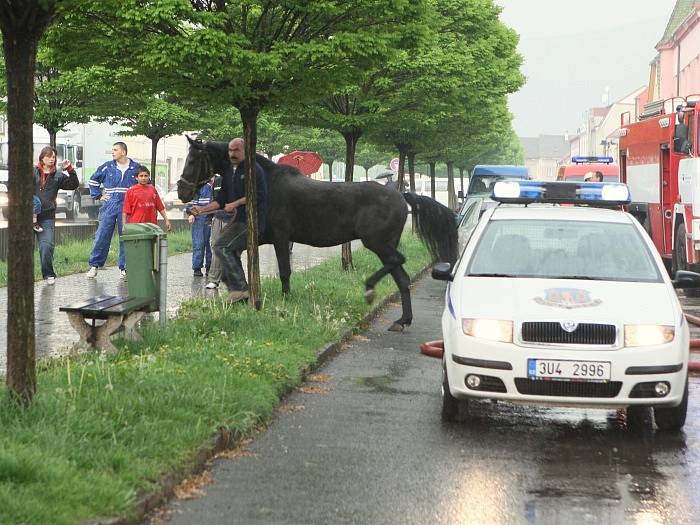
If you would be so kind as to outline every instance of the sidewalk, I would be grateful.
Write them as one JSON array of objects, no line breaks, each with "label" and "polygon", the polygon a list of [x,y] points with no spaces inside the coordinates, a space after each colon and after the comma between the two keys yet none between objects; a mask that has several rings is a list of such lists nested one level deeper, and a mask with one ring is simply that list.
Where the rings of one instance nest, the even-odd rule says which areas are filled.
[{"label": "sidewalk", "polygon": [[[127,295],[126,281],[121,280],[116,266],[99,271],[96,279],[87,279],[83,273],[57,278],[55,285],[46,285],[42,280],[35,283],[35,303],[36,349],[37,359],[50,356],[59,356],[79,340],[78,335],[70,325],[66,313],[60,312],[58,308],[98,294]],[[198,296],[215,296],[220,291],[204,289],[206,278],[193,276],[191,266],[191,252],[168,257],[168,270],[167,308],[169,316],[173,316],[183,300]],[[328,257],[341,255],[341,247],[317,248],[295,243],[291,260],[293,273],[316,265]],[[277,275],[278,271],[274,249],[270,244],[259,247],[260,272],[262,277]],[[7,315],[0,315],[0,374],[4,374],[6,366],[7,334]],[[0,311],[8,312],[7,288],[0,288]],[[354,241],[353,250],[361,247],[359,241]],[[221,284],[220,288],[222,293],[226,293],[226,286]],[[243,263],[246,268],[246,258],[244,254]]]}]

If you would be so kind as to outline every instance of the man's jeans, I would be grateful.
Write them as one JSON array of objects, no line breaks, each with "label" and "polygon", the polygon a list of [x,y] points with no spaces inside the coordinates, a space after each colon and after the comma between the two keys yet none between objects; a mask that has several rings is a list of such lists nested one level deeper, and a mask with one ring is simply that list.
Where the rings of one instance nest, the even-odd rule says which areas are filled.
[{"label": "man's jeans", "polygon": [[37,238],[42,274],[44,278],[56,276],[53,266],[53,258],[55,242],[54,241],[55,219],[51,218],[37,221],[44,231],[35,233]]},{"label": "man's jeans", "polygon": [[246,223],[238,222],[231,222],[224,228],[219,237],[213,246],[215,255],[220,261],[222,272],[222,280],[230,291],[240,291],[247,290],[248,286],[243,269],[241,261],[241,254],[246,249],[247,243],[247,227]]}]

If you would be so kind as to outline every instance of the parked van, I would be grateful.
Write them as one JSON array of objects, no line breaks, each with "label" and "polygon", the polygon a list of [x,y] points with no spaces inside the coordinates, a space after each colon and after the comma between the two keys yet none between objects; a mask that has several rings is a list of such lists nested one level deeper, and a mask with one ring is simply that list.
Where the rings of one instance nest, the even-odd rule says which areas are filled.
[{"label": "parked van", "polygon": [[[445,178],[439,178],[435,177],[435,200],[448,207],[448,180]],[[420,195],[431,197],[431,184],[430,177],[416,177],[415,183],[416,185],[416,193]],[[459,180],[457,179],[455,184],[459,184]]]},{"label": "parked van", "polygon": [[581,156],[574,156],[571,160],[571,164],[564,165],[559,167],[557,178],[558,181],[580,182],[584,180],[584,175],[590,171],[600,171],[603,175],[603,182],[619,182],[620,176],[620,172],[619,165],[615,164],[613,157]]},{"label": "parked van", "polygon": [[476,165],[472,171],[467,192],[467,196],[488,194],[493,183],[502,180],[518,180],[529,179],[529,174],[527,166],[515,165]]}]

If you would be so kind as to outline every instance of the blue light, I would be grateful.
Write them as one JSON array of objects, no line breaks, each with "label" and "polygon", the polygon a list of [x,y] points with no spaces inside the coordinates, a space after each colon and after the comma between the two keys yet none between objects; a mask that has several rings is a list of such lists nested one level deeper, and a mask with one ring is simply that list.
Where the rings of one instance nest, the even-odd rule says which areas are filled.
[{"label": "blue light", "polygon": [[493,200],[504,203],[519,203],[523,204],[536,203],[554,203],[585,204],[593,206],[615,206],[629,204],[631,200],[629,190],[626,184],[620,183],[590,182],[557,182],[535,181],[499,181],[494,184],[492,191]]},{"label": "blue light", "polygon": [[572,164],[597,163],[601,163],[610,164],[614,162],[613,157],[609,156],[573,156],[571,159]]}]

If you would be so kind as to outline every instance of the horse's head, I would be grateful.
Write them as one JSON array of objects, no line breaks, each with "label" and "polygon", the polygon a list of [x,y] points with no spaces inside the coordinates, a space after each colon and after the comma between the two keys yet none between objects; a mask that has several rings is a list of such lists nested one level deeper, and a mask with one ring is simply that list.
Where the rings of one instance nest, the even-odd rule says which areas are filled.
[{"label": "horse's head", "polygon": [[192,139],[187,135],[190,146],[181,177],[177,182],[178,192],[178,198],[183,202],[190,202],[194,197],[196,190],[214,175],[212,162],[206,147],[206,144],[199,139]]}]

